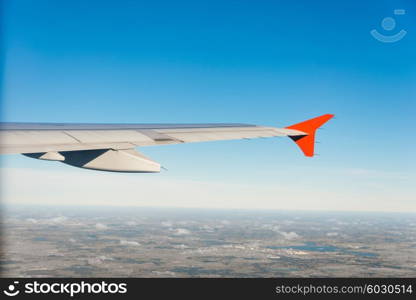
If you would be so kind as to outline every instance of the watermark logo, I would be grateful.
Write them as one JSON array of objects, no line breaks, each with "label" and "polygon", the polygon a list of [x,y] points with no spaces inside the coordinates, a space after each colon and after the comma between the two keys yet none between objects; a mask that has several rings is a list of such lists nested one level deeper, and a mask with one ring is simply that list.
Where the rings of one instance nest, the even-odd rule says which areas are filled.
[{"label": "watermark logo", "polygon": [[19,282],[18,281],[14,281],[13,284],[10,284],[7,289],[3,291],[5,295],[13,297],[14,296],[18,295],[20,292],[20,291],[16,289],[16,285],[17,286]]},{"label": "watermark logo", "polygon": [[14,281],[13,284],[9,284],[2,292],[9,297],[13,297],[19,294],[65,294],[73,297],[79,294],[127,294],[127,283],[115,283],[113,282],[109,283],[105,281],[91,282],[80,281],[74,282],[58,282],[54,281],[44,282],[35,280],[32,281],[20,283],[20,287],[18,288],[19,281]]},{"label": "watermark logo", "polygon": [[[386,43],[393,43],[401,40],[407,33],[407,31],[402,29],[398,32],[396,34],[390,35],[386,35],[379,32],[375,29],[374,29],[370,31],[370,33],[374,38],[381,42]],[[396,25],[396,22],[394,18],[390,17],[385,17],[381,22],[381,26],[384,30],[386,33],[391,31],[395,29]],[[395,9],[394,11],[394,15],[405,15],[405,12],[406,13],[404,9]]]}]

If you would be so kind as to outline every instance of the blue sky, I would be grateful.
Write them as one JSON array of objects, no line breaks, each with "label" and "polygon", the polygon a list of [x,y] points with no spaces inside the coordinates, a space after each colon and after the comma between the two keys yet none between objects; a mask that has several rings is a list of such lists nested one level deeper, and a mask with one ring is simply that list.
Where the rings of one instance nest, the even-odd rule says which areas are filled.
[{"label": "blue sky", "polygon": [[[326,113],[337,115],[318,133],[317,158],[306,159],[289,139],[269,139],[207,143],[143,148],[143,152],[168,168],[168,172],[141,179],[156,187],[165,185],[185,186],[196,180],[205,187],[188,194],[181,193],[153,196],[151,203],[182,205],[179,201],[184,198],[194,199],[203,191],[210,191],[209,199],[220,198],[236,204],[242,196],[241,186],[247,187],[260,199],[246,200],[248,207],[273,208],[289,208],[365,210],[416,210],[416,201],[411,184],[414,180],[415,159],[414,118],[416,110],[416,3],[412,1],[278,1],[74,1],[17,0],[5,1],[4,16],[5,67],[3,84],[2,121],[156,123],[239,122],[282,127]],[[42,183],[42,192],[33,190],[33,185],[25,188],[31,196],[23,197],[13,183],[23,168],[28,179],[40,172],[69,172],[67,176],[103,176],[114,183],[114,189],[126,189],[122,182],[126,176],[105,175],[83,170],[69,170],[69,166],[38,161],[19,156],[2,157],[3,177],[11,179],[5,199],[12,201],[36,201],[48,197],[49,183]],[[407,35],[397,43],[381,43],[369,34],[373,28],[387,36],[406,29]],[[385,16],[396,19],[396,28],[388,33],[379,23]],[[91,188],[87,194],[92,198],[101,198],[102,194]],[[394,9],[406,9],[406,15],[393,15]],[[138,186],[123,193],[125,197],[140,190]],[[127,175],[131,181],[147,175]],[[201,201],[196,204],[204,208],[208,200]],[[61,191],[72,191],[70,186],[63,186]],[[226,188],[215,193],[218,184]]]}]

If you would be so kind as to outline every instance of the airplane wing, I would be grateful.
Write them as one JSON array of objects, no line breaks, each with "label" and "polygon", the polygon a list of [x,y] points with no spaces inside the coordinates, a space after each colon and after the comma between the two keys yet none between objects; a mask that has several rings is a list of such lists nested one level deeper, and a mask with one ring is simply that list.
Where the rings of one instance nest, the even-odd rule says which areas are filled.
[{"label": "airplane wing", "polygon": [[0,123],[0,154],[21,154],[38,159],[59,161],[73,166],[90,169],[120,172],[160,172],[160,164],[151,160],[135,150],[134,148],[144,146],[226,140],[287,136],[294,140],[306,156],[314,156],[314,138],[316,129],[333,117],[330,113],[316,118],[284,128],[267,127],[248,124],[233,124],[229,123],[219,124],[75,124],[43,123]]}]

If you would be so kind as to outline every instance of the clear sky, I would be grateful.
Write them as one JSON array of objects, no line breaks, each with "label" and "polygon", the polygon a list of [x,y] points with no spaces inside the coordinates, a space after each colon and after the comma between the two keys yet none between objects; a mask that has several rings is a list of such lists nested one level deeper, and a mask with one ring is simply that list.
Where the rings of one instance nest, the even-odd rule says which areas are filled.
[{"label": "clear sky", "polygon": [[[304,158],[293,142],[286,138],[233,141],[151,147],[140,150],[169,169],[159,174],[111,174],[73,168],[54,162],[45,162],[15,155],[2,157],[3,200],[11,203],[104,204],[125,205],[347,210],[416,211],[415,175],[416,49],[416,1],[92,1],[4,0],[4,47],[5,53],[2,96],[2,120],[27,122],[176,123],[237,122],[284,127],[328,112],[337,116],[318,132],[317,158]],[[374,29],[387,36],[406,30],[403,40],[392,43],[385,43],[375,39],[369,32]],[[395,27],[387,31],[381,22],[386,16],[395,19]],[[405,9],[405,14],[394,14],[394,9]]]}]

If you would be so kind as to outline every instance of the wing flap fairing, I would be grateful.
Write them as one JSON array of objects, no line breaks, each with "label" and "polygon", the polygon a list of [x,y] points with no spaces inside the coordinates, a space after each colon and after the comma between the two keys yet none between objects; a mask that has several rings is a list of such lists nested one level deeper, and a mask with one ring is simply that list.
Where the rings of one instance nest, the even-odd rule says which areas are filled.
[{"label": "wing flap fairing", "polygon": [[133,149],[120,150],[106,149],[98,149],[96,150],[66,151],[60,152],[35,153],[23,154],[26,156],[33,158],[44,160],[52,160],[61,161],[66,164],[81,168],[97,170],[103,171],[120,172],[149,173],[153,173],[160,172],[161,165]]},{"label": "wing flap fairing", "polygon": [[73,166],[89,169],[105,171],[118,172],[150,173],[155,173],[160,172],[160,164],[148,158],[134,149],[121,150],[105,149],[100,150],[90,150],[78,151],[60,152],[65,158],[64,163]]}]

